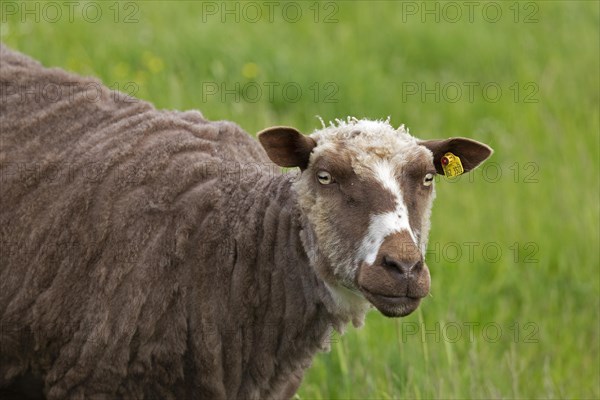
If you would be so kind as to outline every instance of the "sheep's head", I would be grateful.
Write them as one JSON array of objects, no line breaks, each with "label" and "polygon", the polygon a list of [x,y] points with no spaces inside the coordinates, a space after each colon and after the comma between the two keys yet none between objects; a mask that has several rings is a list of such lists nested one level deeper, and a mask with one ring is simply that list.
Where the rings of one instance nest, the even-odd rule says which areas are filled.
[{"label": "sheep's head", "polygon": [[352,293],[367,300],[386,316],[406,316],[417,308],[421,299],[429,293],[430,277],[424,258],[429,230],[429,221],[432,202],[435,195],[433,181],[435,173],[443,174],[442,159],[448,151],[460,158],[465,172],[471,170],[491,155],[492,150],[484,144],[466,138],[454,138],[443,140],[420,141],[409,135],[403,126],[395,130],[387,121],[376,121],[350,119],[330,125],[307,136],[290,127],[275,127],[263,130],[258,138],[272,161],[283,167],[299,167],[302,173],[294,185],[302,212],[310,224],[313,238],[308,246],[311,260],[320,276],[340,299],[340,293]]}]

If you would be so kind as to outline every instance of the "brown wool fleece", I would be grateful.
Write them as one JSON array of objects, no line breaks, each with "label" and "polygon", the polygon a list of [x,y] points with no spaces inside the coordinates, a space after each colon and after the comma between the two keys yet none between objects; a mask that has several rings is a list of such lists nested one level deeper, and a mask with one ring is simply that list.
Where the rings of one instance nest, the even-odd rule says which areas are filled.
[{"label": "brown wool fleece", "polygon": [[292,397],[313,355],[324,346],[332,327],[346,323],[326,310],[327,291],[310,266],[300,240],[301,226],[290,178],[279,174],[257,141],[232,122],[208,122],[199,112],[158,111],[150,104],[109,90],[96,79],[80,77],[55,68],[45,68],[35,61],[0,44],[0,243],[0,394],[29,393],[51,399],[278,399]]}]

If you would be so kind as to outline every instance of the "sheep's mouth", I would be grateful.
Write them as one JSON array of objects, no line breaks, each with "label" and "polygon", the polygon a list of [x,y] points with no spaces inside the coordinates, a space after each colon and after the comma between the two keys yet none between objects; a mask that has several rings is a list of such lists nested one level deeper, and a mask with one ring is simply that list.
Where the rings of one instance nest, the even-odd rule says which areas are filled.
[{"label": "sheep's mouth", "polygon": [[412,297],[405,295],[387,295],[374,293],[362,287],[361,291],[367,300],[374,306],[384,315],[388,317],[403,317],[409,315],[418,308],[421,298],[417,297]]}]

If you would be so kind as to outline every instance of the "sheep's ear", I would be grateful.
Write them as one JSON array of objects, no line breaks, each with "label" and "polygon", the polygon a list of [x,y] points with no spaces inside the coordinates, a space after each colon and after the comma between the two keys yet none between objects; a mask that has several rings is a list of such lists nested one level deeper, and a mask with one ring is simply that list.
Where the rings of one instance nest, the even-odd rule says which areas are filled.
[{"label": "sheep's ear", "polygon": [[432,151],[434,163],[437,173],[443,175],[444,173],[441,162],[442,157],[449,151],[460,158],[465,173],[476,167],[492,155],[493,151],[489,146],[480,142],[471,139],[458,137],[441,140],[432,140],[420,141],[419,144],[426,147]]},{"label": "sheep's ear", "polygon": [[316,143],[312,138],[302,135],[299,131],[294,128],[288,127],[271,127],[258,132],[258,138],[270,159],[276,164],[282,167],[298,167],[304,170],[308,166],[310,154]]}]

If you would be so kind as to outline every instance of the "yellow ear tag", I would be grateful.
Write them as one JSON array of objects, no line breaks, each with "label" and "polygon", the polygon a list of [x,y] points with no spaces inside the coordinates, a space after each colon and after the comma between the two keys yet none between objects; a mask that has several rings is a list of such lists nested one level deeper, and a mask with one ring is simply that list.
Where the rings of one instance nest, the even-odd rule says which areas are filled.
[{"label": "yellow ear tag", "polygon": [[454,177],[463,174],[464,170],[461,162],[459,157],[448,151],[441,159],[441,163],[445,176],[450,177]]}]

